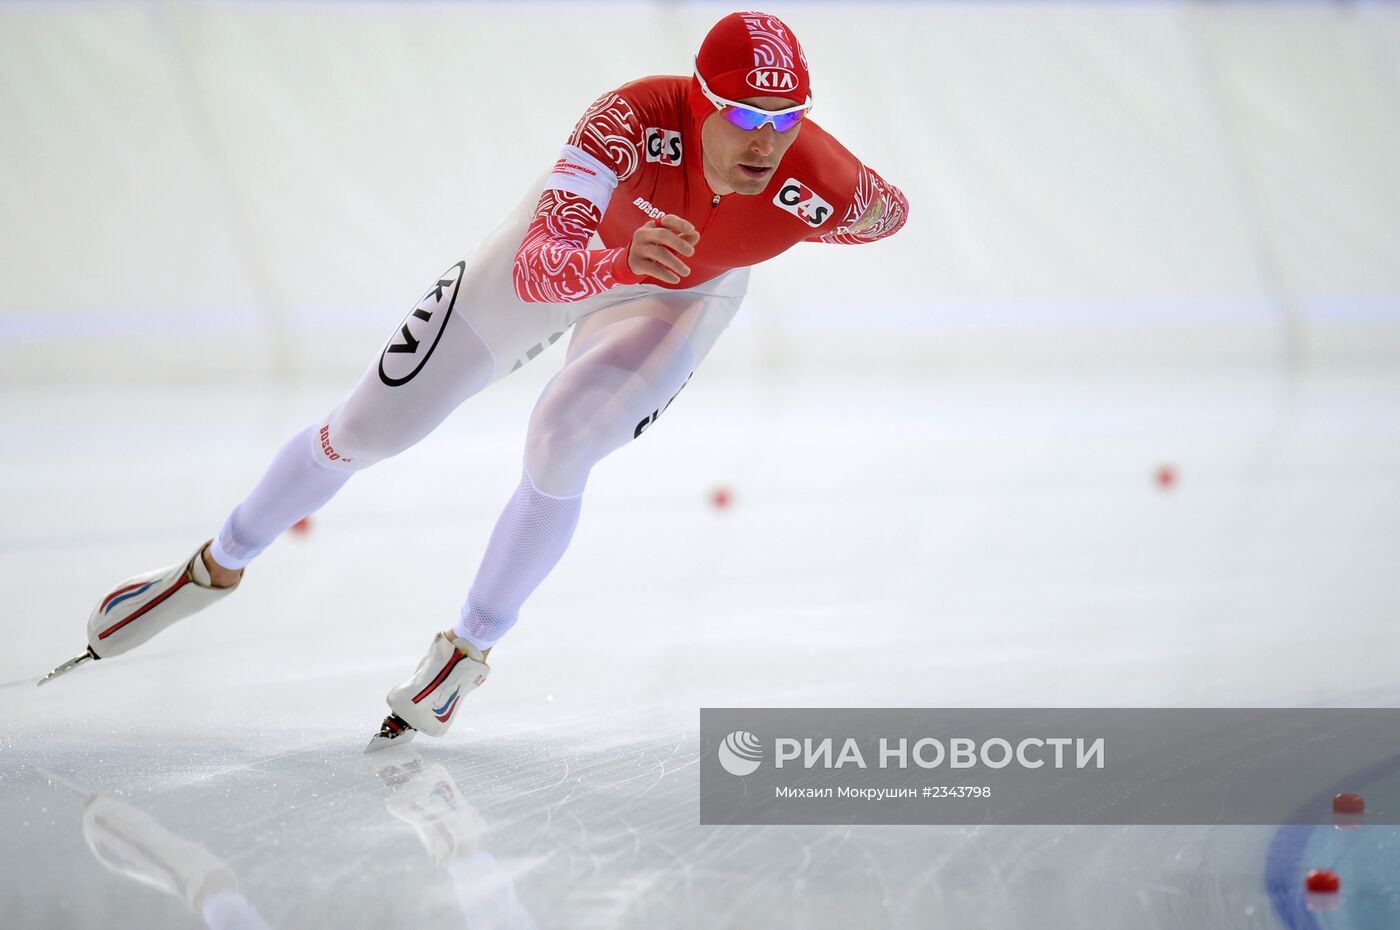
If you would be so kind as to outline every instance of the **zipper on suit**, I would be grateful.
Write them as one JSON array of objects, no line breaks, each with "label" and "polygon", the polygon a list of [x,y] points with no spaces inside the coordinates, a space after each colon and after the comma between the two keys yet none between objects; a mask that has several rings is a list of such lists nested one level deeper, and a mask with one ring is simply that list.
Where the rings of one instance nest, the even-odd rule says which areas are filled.
[{"label": "zipper on suit", "polygon": [[721,195],[714,194],[705,218],[702,224],[699,228],[699,232],[703,235],[720,204]]}]

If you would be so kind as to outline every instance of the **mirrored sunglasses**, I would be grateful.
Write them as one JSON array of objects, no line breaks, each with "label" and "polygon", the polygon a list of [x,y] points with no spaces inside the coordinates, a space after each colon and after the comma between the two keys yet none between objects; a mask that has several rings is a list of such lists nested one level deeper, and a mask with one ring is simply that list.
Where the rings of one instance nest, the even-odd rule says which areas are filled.
[{"label": "mirrored sunglasses", "polygon": [[759,129],[766,123],[771,123],[776,131],[780,133],[786,132],[802,121],[806,113],[806,107],[801,107],[794,110],[775,111],[766,111],[735,103],[729,103],[720,112],[727,121],[745,131],[753,131]]},{"label": "mirrored sunglasses", "polygon": [[756,108],[719,96],[711,91],[696,67],[695,74],[702,92],[730,123],[746,131],[753,131],[759,129],[766,123],[771,123],[776,131],[780,133],[788,131],[801,122],[812,105],[810,97],[806,103],[789,108],[773,111]]}]

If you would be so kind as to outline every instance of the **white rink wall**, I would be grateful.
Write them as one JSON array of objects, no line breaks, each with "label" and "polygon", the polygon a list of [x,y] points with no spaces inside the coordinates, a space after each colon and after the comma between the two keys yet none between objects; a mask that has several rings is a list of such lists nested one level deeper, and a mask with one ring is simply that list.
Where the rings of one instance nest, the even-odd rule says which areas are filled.
[{"label": "white rink wall", "polygon": [[[913,219],[897,238],[869,248],[802,246],[756,272],[750,300],[714,358],[751,369],[809,364],[851,367],[1127,364],[1395,364],[1400,344],[1400,6],[1377,3],[772,3],[802,38],[813,69],[817,119],[910,196]],[[354,375],[435,275],[487,234],[549,165],[578,115],[598,93],[645,73],[683,73],[708,25],[733,7],[702,3],[0,3],[0,379],[9,382]]]}]

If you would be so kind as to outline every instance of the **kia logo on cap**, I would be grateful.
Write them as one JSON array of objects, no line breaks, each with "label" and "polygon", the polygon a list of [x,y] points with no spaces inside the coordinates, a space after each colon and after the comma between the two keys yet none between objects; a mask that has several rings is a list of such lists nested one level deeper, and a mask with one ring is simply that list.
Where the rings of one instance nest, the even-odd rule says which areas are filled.
[{"label": "kia logo on cap", "polygon": [[795,72],[785,68],[764,67],[751,70],[747,76],[747,82],[751,87],[761,90],[789,90],[794,89],[799,85]]}]

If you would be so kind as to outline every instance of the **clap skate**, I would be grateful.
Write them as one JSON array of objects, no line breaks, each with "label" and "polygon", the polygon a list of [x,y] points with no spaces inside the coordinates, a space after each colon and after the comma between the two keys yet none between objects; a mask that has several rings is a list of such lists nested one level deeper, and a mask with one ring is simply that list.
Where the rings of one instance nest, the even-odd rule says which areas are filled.
[{"label": "clap skate", "polygon": [[395,743],[407,742],[418,730],[437,737],[447,731],[462,697],[484,683],[490,670],[481,651],[465,640],[451,641],[445,633],[437,633],[427,653],[410,679],[389,692],[386,699],[392,713],[385,718],[379,732],[370,741],[365,751],[373,752]]},{"label": "clap skate", "polygon": [[177,621],[198,612],[224,597],[239,585],[215,589],[202,556],[207,541],[189,558],[176,564],[131,578],[116,587],[93,610],[87,625],[88,650],[55,668],[37,683],[41,685],[72,670],[85,662],[119,655],[145,642]]}]

